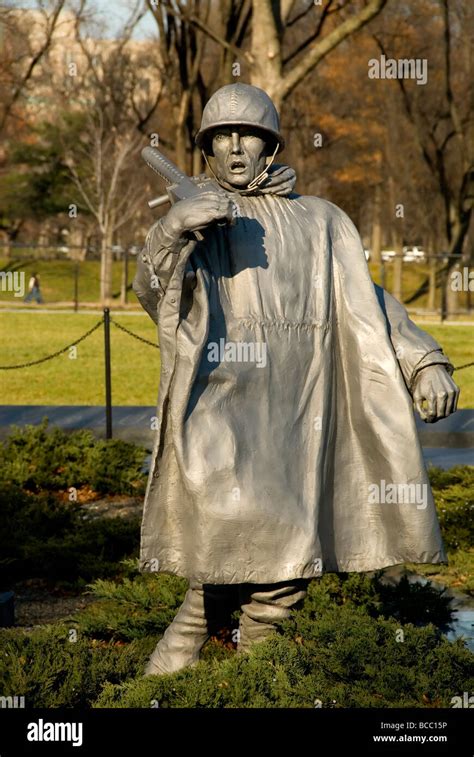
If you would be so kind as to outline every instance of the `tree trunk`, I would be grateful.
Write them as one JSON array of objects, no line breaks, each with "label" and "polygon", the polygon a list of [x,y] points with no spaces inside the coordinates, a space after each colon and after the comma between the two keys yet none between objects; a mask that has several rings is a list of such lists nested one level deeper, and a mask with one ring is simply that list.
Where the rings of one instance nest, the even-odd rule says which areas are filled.
[{"label": "tree trunk", "polygon": [[430,312],[434,312],[436,309],[436,282],[437,260],[435,256],[435,249],[432,238],[430,237],[427,248],[429,272],[429,279],[428,302],[427,307]]},{"label": "tree trunk", "polygon": [[193,156],[192,176],[196,176],[203,172],[203,160],[201,150],[197,146],[193,146]]},{"label": "tree trunk", "polygon": [[123,266],[122,270],[121,293],[121,305],[124,306],[127,304],[128,300],[128,247],[126,247],[123,254]]},{"label": "tree trunk", "polygon": [[390,213],[392,218],[391,225],[391,236],[393,249],[395,253],[393,260],[393,277],[392,294],[400,303],[402,300],[403,252],[403,228],[400,224],[404,223],[401,218],[394,217],[396,206],[396,195],[395,182],[392,176],[388,177],[388,188],[390,209]]},{"label": "tree trunk", "polygon": [[176,134],[176,150],[175,157],[177,166],[184,172],[187,173],[187,131],[184,125],[178,124]]},{"label": "tree trunk", "polygon": [[403,287],[402,283],[403,279],[403,240],[401,234],[398,230],[393,230],[393,246],[395,253],[393,260],[393,283],[392,294],[400,303],[402,301],[403,291]]},{"label": "tree trunk", "polygon": [[190,172],[189,157],[188,149],[189,145],[189,136],[187,124],[191,100],[190,99],[191,91],[186,89],[181,96],[181,99],[176,120],[176,163],[179,168],[187,174]]},{"label": "tree trunk", "polygon": [[323,58],[352,34],[356,32],[373,18],[378,15],[388,0],[369,0],[364,7],[340,23],[327,34],[308,45],[303,56],[283,76],[282,55],[282,44],[284,40],[285,24],[287,20],[291,3],[284,8],[279,0],[254,0],[252,7],[251,55],[253,59],[251,67],[251,83],[262,88],[270,95],[278,111],[280,112],[282,103],[294,89],[310,72],[314,70]]},{"label": "tree trunk", "polygon": [[100,292],[101,304],[104,306],[110,306],[112,299],[112,265],[113,255],[111,247],[112,247],[112,235],[111,231],[107,229],[103,234],[101,240],[101,261],[100,284]]},{"label": "tree trunk", "polygon": [[281,58],[281,45],[274,16],[275,10],[271,0],[262,0],[253,3],[252,12],[251,53],[254,62],[251,67],[251,84],[264,89],[272,99],[277,109],[280,110],[281,104],[282,65]]},{"label": "tree trunk", "polygon": [[382,282],[383,274],[382,268],[381,245],[382,230],[381,227],[381,185],[377,185],[375,188],[373,204],[372,221],[371,255],[371,261],[377,265],[380,279]]},{"label": "tree trunk", "polygon": [[456,313],[459,308],[459,293],[456,287],[453,287],[453,274],[457,274],[462,270],[460,265],[457,261],[454,266],[451,267],[447,277],[446,296],[446,317],[448,318]]}]

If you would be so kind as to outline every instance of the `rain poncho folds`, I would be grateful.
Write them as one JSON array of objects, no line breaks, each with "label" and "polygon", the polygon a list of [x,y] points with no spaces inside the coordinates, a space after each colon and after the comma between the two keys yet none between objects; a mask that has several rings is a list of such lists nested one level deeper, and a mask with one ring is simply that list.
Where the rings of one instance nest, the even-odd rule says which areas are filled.
[{"label": "rain poncho folds", "polygon": [[[435,563],[446,560],[428,479],[417,435],[410,392],[420,368],[440,362],[452,373],[452,367],[436,342],[410,321],[403,306],[371,281],[359,235],[349,218],[337,206],[316,197],[278,194],[278,180],[273,191],[247,196],[232,194],[239,211],[235,225],[208,227],[201,242],[170,239],[160,220],[150,230],[133,285],[138,297],[158,326],[162,365],[157,415],[158,425],[142,522],[141,569],[171,572],[204,583],[267,583],[319,576],[322,571],[367,571],[402,562]],[[412,492],[409,498],[386,496],[395,490]]]}]

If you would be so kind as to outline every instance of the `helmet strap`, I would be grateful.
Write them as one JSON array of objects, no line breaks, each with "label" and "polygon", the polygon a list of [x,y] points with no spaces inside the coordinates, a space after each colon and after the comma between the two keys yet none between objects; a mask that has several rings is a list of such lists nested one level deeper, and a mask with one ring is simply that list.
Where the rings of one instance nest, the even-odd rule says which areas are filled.
[{"label": "helmet strap", "polygon": [[[261,173],[252,180],[244,190],[237,190],[242,194],[249,193],[253,191],[269,176],[268,171],[274,161],[279,148],[279,144],[278,141],[269,162],[268,163]],[[211,166],[207,156],[203,149],[201,149],[204,159],[210,171],[216,180],[220,183],[218,178]]]}]

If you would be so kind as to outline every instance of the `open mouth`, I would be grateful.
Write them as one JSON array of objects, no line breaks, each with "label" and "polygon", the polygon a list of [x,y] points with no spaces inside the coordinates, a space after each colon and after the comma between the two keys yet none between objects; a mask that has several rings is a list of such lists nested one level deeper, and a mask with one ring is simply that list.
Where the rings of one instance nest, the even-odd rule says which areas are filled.
[{"label": "open mouth", "polygon": [[230,170],[236,172],[240,172],[245,170],[246,166],[244,162],[240,160],[236,159],[231,161],[230,166]]}]

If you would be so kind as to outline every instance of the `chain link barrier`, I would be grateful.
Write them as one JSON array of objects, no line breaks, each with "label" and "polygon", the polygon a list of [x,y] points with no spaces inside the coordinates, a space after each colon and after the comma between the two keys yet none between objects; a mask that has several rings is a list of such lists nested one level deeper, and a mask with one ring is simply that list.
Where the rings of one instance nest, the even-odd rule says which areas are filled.
[{"label": "chain link barrier", "polygon": [[157,349],[159,349],[159,345],[154,343],[149,340],[138,335],[133,332],[126,327],[116,321],[112,317],[110,322],[118,328],[118,329],[123,331],[132,337],[140,341]]},{"label": "chain link barrier", "polygon": [[[90,329],[72,343],[53,353],[40,359],[26,362],[21,364],[9,366],[0,366],[0,370],[8,370],[19,369],[41,364],[63,354],[83,341],[100,327],[104,321],[103,317]],[[159,345],[135,333],[123,325],[111,318],[111,323],[119,329],[135,339],[159,350]],[[474,366],[474,361],[454,368],[454,371],[459,371]]]},{"label": "chain link barrier", "polygon": [[76,346],[83,341],[95,331],[103,324],[104,320],[103,318],[79,338],[72,343],[61,349],[47,356],[37,360],[31,361],[16,365],[8,366],[0,366],[0,370],[8,370],[19,369],[40,364],[50,360],[66,352],[71,348]]}]

